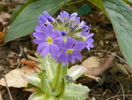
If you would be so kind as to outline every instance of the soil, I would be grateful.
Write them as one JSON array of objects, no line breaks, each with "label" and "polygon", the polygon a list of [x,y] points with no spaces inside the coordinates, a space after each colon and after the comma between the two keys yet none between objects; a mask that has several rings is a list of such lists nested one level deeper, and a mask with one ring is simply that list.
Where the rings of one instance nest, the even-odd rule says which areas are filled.
[{"label": "soil", "polygon": [[[102,78],[101,79],[98,83],[94,80],[84,77],[79,78],[77,82],[87,86],[88,86],[91,90],[90,94],[89,92],[90,100],[132,100],[132,68],[125,63],[127,62],[121,59],[124,59],[120,51],[119,47],[114,31],[110,22],[103,13],[98,10],[98,9],[94,7],[92,11],[90,13],[86,15],[82,15],[81,18],[87,22],[88,24],[90,23],[92,27],[92,32],[94,32],[95,33],[94,40],[95,38],[94,47],[90,52],[85,49],[82,51],[83,59],[85,59],[91,56],[95,56],[101,58],[99,59],[104,59],[105,55],[111,54],[118,55],[118,57],[115,57],[112,63],[110,64],[111,68],[110,68],[104,72],[101,73],[98,77]],[[36,45],[33,44],[31,34],[27,36],[23,37],[10,42],[0,46],[0,78],[1,78],[7,73],[12,70],[22,66],[20,60],[23,58],[27,58],[27,55],[34,56]],[[9,88],[12,96],[14,100],[27,100],[27,99],[31,93],[24,90],[24,88]],[[0,91],[2,95],[3,100],[10,100],[9,95],[9,94],[6,87],[5,87],[0,86]],[[1,30],[4,30],[5,27],[2,27]],[[89,4],[88,4],[88,5],[92,6]]]}]

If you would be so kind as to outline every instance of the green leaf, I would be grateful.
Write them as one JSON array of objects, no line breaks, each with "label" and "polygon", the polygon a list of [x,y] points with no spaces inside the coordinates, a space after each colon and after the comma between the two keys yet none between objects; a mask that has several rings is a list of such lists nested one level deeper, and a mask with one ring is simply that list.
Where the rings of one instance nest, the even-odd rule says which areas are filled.
[{"label": "green leaf", "polygon": [[36,90],[33,94],[32,93],[28,99],[29,100],[58,100],[57,97],[55,97],[47,95],[41,91],[40,90]]},{"label": "green leaf", "polygon": [[29,76],[25,75],[23,76],[25,80],[26,80],[33,85],[40,88],[41,84],[41,81],[37,74],[33,74],[32,76],[27,75]]},{"label": "green leaf", "polygon": [[74,81],[84,74],[86,72],[86,68],[82,66],[78,65],[76,65],[72,66],[72,67],[68,69],[68,74],[71,78],[72,77],[73,82]]},{"label": "green leaf", "polygon": [[52,93],[51,80],[48,80],[43,72],[41,78],[40,76],[41,80],[41,89],[44,93],[48,95],[52,95],[53,91]]},{"label": "green leaf", "polygon": [[12,12],[11,18],[9,22],[11,24],[21,12],[23,9],[31,3],[37,0],[28,0],[27,3],[26,1],[24,5],[21,5],[17,6],[13,13]]},{"label": "green leaf", "polygon": [[28,100],[45,100],[46,95],[41,91],[38,90],[36,91],[32,94],[29,96]]},{"label": "green leaf", "polygon": [[104,12],[105,12],[105,10],[102,0],[87,0],[90,2],[94,5],[96,6]]},{"label": "green leaf", "polygon": [[60,96],[58,100],[86,100],[88,97],[88,92],[91,91],[87,88],[89,87],[83,86],[81,84],[77,84],[71,83],[70,84],[66,84],[65,90],[63,95]]},{"label": "green leaf", "polygon": [[35,0],[37,1],[32,0],[35,2],[31,2],[22,9],[18,11],[19,12],[15,15],[19,15],[15,18],[14,16],[14,20],[9,28],[9,31],[8,29],[7,34],[5,38],[5,42],[7,42],[20,37],[23,36],[30,34],[33,32],[34,28],[37,23],[38,16],[43,13],[44,10],[49,12],[52,15],[61,7],[67,2],[70,0]]},{"label": "green leaf", "polygon": [[86,100],[88,97],[88,93],[90,90],[85,86],[81,86],[83,85],[79,84],[69,83],[71,84],[66,84],[65,90],[63,94],[59,96],[56,97],[51,95],[47,95],[43,92],[39,90],[37,90],[32,94],[31,95],[28,100]]},{"label": "green leaf", "polygon": [[129,65],[132,65],[132,46],[131,48],[132,44],[132,8],[126,4],[126,3],[121,0],[103,0],[103,2],[105,6],[105,8],[113,25],[117,38],[120,48],[123,54]]}]

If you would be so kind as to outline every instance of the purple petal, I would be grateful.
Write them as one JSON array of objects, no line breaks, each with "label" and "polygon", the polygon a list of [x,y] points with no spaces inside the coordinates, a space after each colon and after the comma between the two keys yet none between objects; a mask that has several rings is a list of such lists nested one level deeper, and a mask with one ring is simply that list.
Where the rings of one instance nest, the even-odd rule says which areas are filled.
[{"label": "purple petal", "polygon": [[43,14],[46,19],[50,22],[53,22],[54,20],[54,18],[53,17],[49,15],[47,11],[44,11]]},{"label": "purple petal", "polygon": [[33,36],[37,39],[42,40],[44,40],[44,37],[45,39],[47,35],[41,32],[33,32]]},{"label": "purple petal", "polygon": [[57,30],[54,30],[52,36],[54,38],[60,37],[61,36],[61,32]]},{"label": "purple petal", "polygon": [[47,11],[44,11],[43,13],[45,17],[48,17],[49,15]]},{"label": "purple petal", "polygon": [[43,24],[40,24],[36,26],[35,29],[36,32],[44,32],[45,31],[45,27],[47,27]]},{"label": "purple petal", "polygon": [[86,46],[89,51],[91,47],[92,48],[93,48],[93,44],[94,40],[91,38],[90,38],[86,41],[87,45],[88,46]]},{"label": "purple petal", "polygon": [[90,47],[89,46],[85,47],[90,51]]},{"label": "purple petal", "polygon": [[80,17],[76,17],[76,23],[79,23],[80,25]]},{"label": "purple petal", "polygon": [[54,39],[54,43],[59,45],[63,42],[64,38],[65,37],[60,36],[62,37],[58,37]]},{"label": "purple petal", "polygon": [[74,44],[75,44],[76,40],[70,37],[68,37],[66,42],[62,41],[64,42],[60,43],[60,47],[62,50],[66,50],[72,48],[73,48]]},{"label": "purple petal", "polygon": [[88,31],[82,31],[82,33],[81,34],[86,37],[91,33]]},{"label": "purple petal", "polygon": [[51,25],[49,24],[48,24],[45,29],[45,33],[49,36],[52,37],[53,31],[53,29]]},{"label": "purple petal", "polygon": [[86,40],[88,41],[86,42],[91,44],[91,43],[95,41],[91,38],[89,38]]},{"label": "purple petal", "polygon": [[52,57],[57,58],[57,57],[60,52],[60,50],[58,46],[54,44],[52,44],[51,46],[50,44],[50,49],[49,50]]},{"label": "purple petal", "polygon": [[94,36],[94,33],[92,33],[88,35],[87,38],[90,38]]},{"label": "purple petal", "polygon": [[73,48],[77,51],[79,51],[85,48],[87,44],[85,43],[87,42],[80,41],[78,42],[77,42]]},{"label": "purple petal", "polygon": [[39,52],[43,50],[48,44],[44,42],[42,43],[40,43],[37,48],[37,52],[38,50]]},{"label": "purple petal", "polygon": [[66,43],[63,42],[59,44],[60,49],[64,50],[68,50],[67,49]]},{"label": "purple petal", "polygon": [[61,12],[60,11],[60,15],[57,16],[63,18],[65,17],[69,18],[69,13],[65,11]]},{"label": "purple petal", "polygon": [[40,44],[41,43],[45,41],[43,40],[34,39],[33,42],[37,44]]},{"label": "purple petal", "polygon": [[82,60],[81,59],[82,56],[80,52],[74,51],[72,54],[72,56],[78,60]]},{"label": "purple petal", "polygon": [[73,65],[75,62],[75,57],[71,55],[69,55],[68,57],[69,63],[70,61]]},{"label": "purple petal", "polygon": [[49,52],[49,50],[50,46],[48,45],[46,45],[43,49],[41,53],[42,56],[46,56]]},{"label": "purple petal", "polygon": [[70,16],[71,19],[75,19],[77,17],[77,13],[72,13]]},{"label": "purple petal", "polygon": [[45,15],[40,15],[39,18],[38,23],[43,24],[48,20],[43,16]]},{"label": "purple petal", "polygon": [[88,27],[84,21],[81,21],[81,26],[82,24],[83,31],[86,31],[91,29],[91,25],[89,26]]},{"label": "purple petal", "polygon": [[74,45],[77,41],[74,39],[70,37],[67,38],[67,43],[66,44],[67,48],[73,48]]},{"label": "purple petal", "polygon": [[68,56],[65,52],[61,52],[61,53],[58,59],[58,62],[62,62],[64,66],[65,65],[68,63],[67,55]]}]

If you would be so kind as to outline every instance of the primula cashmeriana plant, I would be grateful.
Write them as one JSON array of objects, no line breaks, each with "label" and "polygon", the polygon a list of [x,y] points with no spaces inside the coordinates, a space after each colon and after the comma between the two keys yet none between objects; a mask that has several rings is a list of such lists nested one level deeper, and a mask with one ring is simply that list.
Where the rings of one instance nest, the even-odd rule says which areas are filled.
[{"label": "primula cashmeriana plant", "polygon": [[54,18],[48,14],[45,10],[43,14],[39,16],[38,24],[35,28],[35,30],[32,35],[36,38],[32,41],[38,45],[37,50],[38,55],[39,53],[40,63],[40,72],[35,73],[33,76],[25,76],[25,77],[29,82],[31,84],[36,87],[36,89],[33,94],[29,97],[29,100],[86,100],[88,97],[89,88],[85,86],[83,86],[80,84],[74,84],[73,82],[78,78],[85,72],[84,68],[79,66],[75,66],[70,68],[67,67],[70,62],[74,64],[77,60],[81,60],[82,57],[81,52],[82,49],[87,48],[89,51],[93,46],[93,42],[94,40],[92,38],[94,34],[89,32],[91,31],[90,30],[91,26],[87,26],[85,22],[84,21],[80,21],[80,17],[77,17],[77,13],[74,13],[70,14],[66,11],[62,11],[57,17],[58,18]]}]

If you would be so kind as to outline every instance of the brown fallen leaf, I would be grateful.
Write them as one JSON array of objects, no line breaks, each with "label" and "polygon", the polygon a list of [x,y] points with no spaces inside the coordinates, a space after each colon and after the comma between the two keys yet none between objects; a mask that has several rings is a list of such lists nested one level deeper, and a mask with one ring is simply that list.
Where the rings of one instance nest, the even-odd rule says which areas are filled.
[{"label": "brown fallen leaf", "polygon": [[[26,75],[31,75],[36,71],[34,69],[28,66],[23,66],[22,68],[16,69],[13,70],[6,74],[5,76],[8,86],[8,87],[12,87],[19,88],[26,87],[28,83],[27,81],[23,79],[23,76]],[[6,86],[4,78],[0,79],[0,85],[2,86]]]},{"label": "brown fallen leaf", "polygon": [[114,56],[113,55],[109,55],[105,57],[103,61],[99,64],[99,59],[96,57],[91,57],[86,60],[82,63],[82,67],[83,66],[87,68],[87,70],[84,75],[87,75],[85,76],[89,75],[95,77],[99,76],[100,75],[112,66],[110,66],[112,62],[112,61],[114,58]]},{"label": "brown fallen leaf", "polygon": [[22,63],[31,67],[37,71],[38,73],[40,70],[39,66],[38,68],[38,63],[34,62],[35,61],[31,61],[24,59],[22,59],[21,62]]},{"label": "brown fallen leaf", "polygon": [[27,60],[28,59],[23,58],[21,61],[22,63],[27,65],[31,67],[37,67],[38,69],[38,64],[36,62]]},{"label": "brown fallen leaf", "polygon": [[98,81],[101,79],[98,77],[92,76],[91,72],[92,74],[91,70],[96,69],[99,65],[99,58],[94,56],[93,56],[91,57],[90,57],[82,62],[81,66],[86,68],[86,70],[84,74],[84,76],[86,76],[91,79]]},{"label": "brown fallen leaf", "polygon": [[99,65],[99,58],[94,56],[93,56],[91,57],[90,57],[87,59],[83,61],[81,65],[86,67],[87,68],[97,68]]}]

